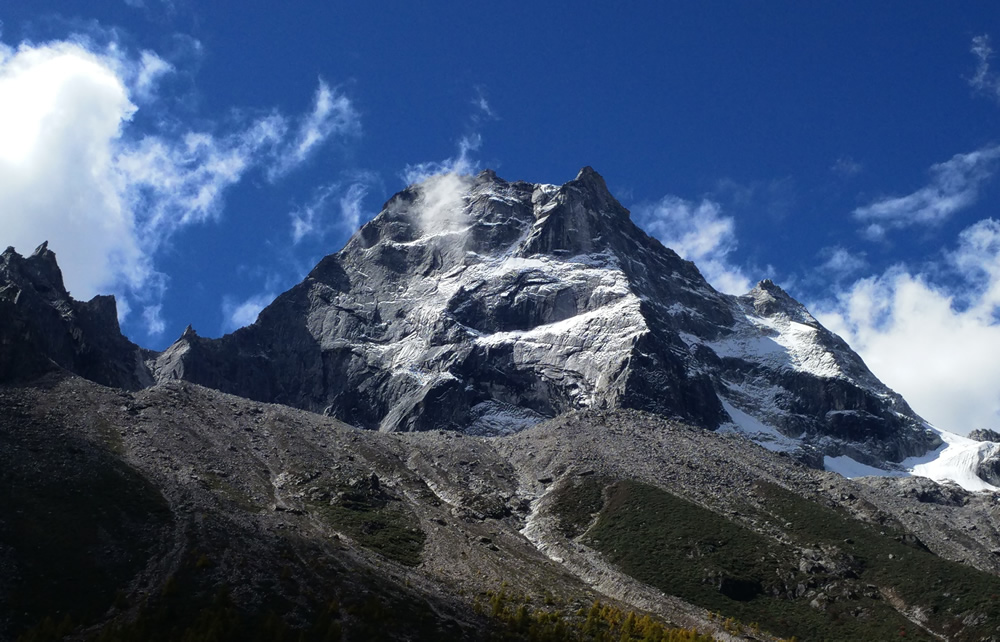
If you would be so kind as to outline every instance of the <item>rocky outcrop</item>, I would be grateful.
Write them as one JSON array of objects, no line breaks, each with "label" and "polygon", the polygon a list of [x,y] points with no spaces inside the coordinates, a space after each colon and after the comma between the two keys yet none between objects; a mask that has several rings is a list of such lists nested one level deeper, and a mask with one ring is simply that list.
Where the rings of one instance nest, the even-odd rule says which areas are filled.
[{"label": "rocky outcrop", "polygon": [[44,242],[26,259],[10,247],[0,255],[0,381],[29,380],[53,368],[61,367],[101,384],[133,390],[152,384],[153,380],[144,363],[145,352],[121,335],[114,296],[97,296],[83,303],[72,299],[66,289],[54,254]]},{"label": "rocky outcrop", "polygon": [[968,436],[971,439],[983,442],[993,442],[1000,443],[1000,432],[990,429],[975,429],[970,432]]}]

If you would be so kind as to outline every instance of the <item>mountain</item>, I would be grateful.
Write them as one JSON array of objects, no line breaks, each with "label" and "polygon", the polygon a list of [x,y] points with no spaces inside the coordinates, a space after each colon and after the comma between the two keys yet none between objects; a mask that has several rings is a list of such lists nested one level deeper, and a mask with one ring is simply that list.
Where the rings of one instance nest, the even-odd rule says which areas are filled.
[{"label": "mountain", "polygon": [[121,335],[113,297],[74,301],[46,244],[25,258],[10,248],[0,256],[0,641],[342,640],[724,640],[995,639],[1000,628],[1000,529],[997,524],[1000,446],[987,431],[965,438],[932,428],[868,370],[859,356],[778,286],[764,280],[742,297],[719,293],[686,261],[635,226],[597,173],[587,167],[563,187],[504,181],[488,170],[474,177],[438,176],[400,192],[338,252],[262,311],[256,323],[216,340],[189,329],[162,354],[142,349]]},{"label": "mountain", "polygon": [[256,323],[220,339],[204,339],[189,331],[153,362],[156,380],[182,379],[259,401],[280,403],[329,415],[353,425],[386,431],[446,429],[481,435],[507,434],[576,408],[630,408],[644,410],[707,428],[742,430],[773,449],[789,450],[821,467],[825,457],[892,470],[907,457],[921,456],[942,446],[940,436],[870,372],[859,356],[774,283],[765,280],[743,297],[734,297],[714,291],[694,266],[638,228],[595,171],[588,167],[563,187],[500,180],[491,170],[474,177],[438,176],[400,192],[336,254],[325,257],[305,279],[264,309]]}]

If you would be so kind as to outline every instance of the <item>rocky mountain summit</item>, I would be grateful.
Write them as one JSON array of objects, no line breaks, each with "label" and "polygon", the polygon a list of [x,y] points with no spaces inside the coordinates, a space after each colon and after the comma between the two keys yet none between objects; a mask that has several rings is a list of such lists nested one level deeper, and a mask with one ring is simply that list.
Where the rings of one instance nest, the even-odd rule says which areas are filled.
[{"label": "rocky mountain summit", "polygon": [[846,456],[878,467],[935,449],[942,442],[902,400],[873,376],[858,356],[775,284],[766,280],[740,298],[714,291],[695,267],[636,226],[596,172],[588,167],[563,186],[505,182],[488,170],[475,177],[438,176],[400,192],[336,254],[325,257],[305,279],[265,309],[255,324],[215,341],[189,331],[150,365],[156,381],[183,379],[256,400],[281,403],[329,415],[358,426],[386,431],[448,429],[483,435],[511,433],[572,409],[634,408],[672,417],[710,429],[725,427],[748,431],[773,448],[795,450],[822,466],[822,456]]}]

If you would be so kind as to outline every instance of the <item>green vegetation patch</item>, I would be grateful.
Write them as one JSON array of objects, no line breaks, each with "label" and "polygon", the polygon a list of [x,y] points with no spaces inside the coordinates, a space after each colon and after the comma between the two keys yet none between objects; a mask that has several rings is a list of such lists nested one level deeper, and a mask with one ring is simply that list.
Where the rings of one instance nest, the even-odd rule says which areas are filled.
[{"label": "green vegetation patch", "polygon": [[396,499],[382,489],[375,478],[374,482],[367,480],[335,489],[318,489],[307,502],[311,512],[319,516],[329,525],[346,533],[362,546],[405,565],[415,566],[420,563],[426,534],[419,528],[417,518]]},{"label": "green vegetation patch", "polygon": [[589,476],[570,478],[554,490],[554,502],[553,509],[558,521],[558,530],[567,537],[572,538],[583,533],[603,506],[603,490],[609,483],[609,479]]},{"label": "green vegetation patch", "polygon": [[[865,592],[864,583],[850,577],[857,574],[850,557],[840,556],[844,567],[834,571],[817,562],[816,568],[800,570],[801,558],[795,547],[774,542],[709,510],[655,487],[634,481],[620,481],[607,488],[605,504],[594,526],[586,533],[584,542],[605,554],[608,559],[639,580],[722,615],[721,619],[736,619],[752,629],[758,627],[778,635],[803,639],[846,640],[875,639],[934,639],[896,612],[877,590]],[[810,519],[816,531],[823,531],[828,523],[842,518],[832,511],[808,516],[803,513],[813,504],[789,493],[777,510],[791,522],[791,514],[804,523]],[[859,538],[859,532],[868,531],[863,524],[840,521],[828,536]],[[863,559],[858,567],[865,572]]]},{"label": "green vegetation patch", "polygon": [[776,485],[763,483],[757,485],[757,491],[778,518],[792,524],[787,530],[798,540],[838,546],[858,561],[861,584],[878,586],[887,598],[906,608],[918,608],[926,617],[933,630],[951,640],[973,640],[988,639],[1000,629],[1000,578],[959,563],[946,560],[931,553],[913,536],[901,530],[883,526],[879,530],[857,521],[838,511],[814,502],[807,501]]}]

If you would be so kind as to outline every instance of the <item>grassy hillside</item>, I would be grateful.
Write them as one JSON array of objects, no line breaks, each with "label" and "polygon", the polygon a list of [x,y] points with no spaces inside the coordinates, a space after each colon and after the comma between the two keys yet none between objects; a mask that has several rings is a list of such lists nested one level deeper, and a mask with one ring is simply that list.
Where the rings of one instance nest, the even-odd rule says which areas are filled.
[{"label": "grassy hillside", "polygon": [[[776,541],[662,489],[634,481],[617,481],[605,487],[603,507],[583,540],[629,574],[661,590],[718,613],[721,618],[732,618],[781,636],[804,640],[935,639],[930,630],[959,641],[988,638],[1000,625],[998,606],[1000,578],[939,558],[904,533],[880,531],[815,502],[809,502],[775,485],[760,483],[756,489],[768,512],[757,517],[781,524],[789,539]],[[564,492],[565,514],[579,522],[579,506],[591,500],[601,480],[589,480]]]}]

